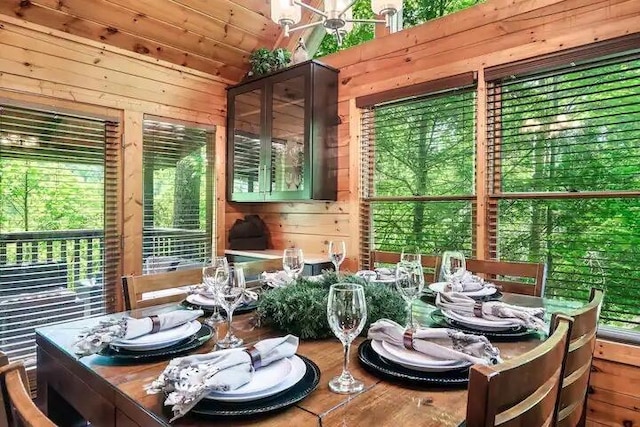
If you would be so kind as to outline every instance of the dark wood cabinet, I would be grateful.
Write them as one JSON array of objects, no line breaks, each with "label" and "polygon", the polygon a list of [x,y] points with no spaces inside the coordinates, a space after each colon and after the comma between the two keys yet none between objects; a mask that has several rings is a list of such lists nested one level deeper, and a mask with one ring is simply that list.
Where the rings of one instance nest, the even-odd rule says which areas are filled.
[{"label": "dark wood cabinet", "polygon": [[246,202],[302,200],[336,200],[337,190],[337,132],[338,116],[337,111],[338,71],[314,61],[308,61],[278,72],[228,88],[227,163],[227,196],[229,201]]}]

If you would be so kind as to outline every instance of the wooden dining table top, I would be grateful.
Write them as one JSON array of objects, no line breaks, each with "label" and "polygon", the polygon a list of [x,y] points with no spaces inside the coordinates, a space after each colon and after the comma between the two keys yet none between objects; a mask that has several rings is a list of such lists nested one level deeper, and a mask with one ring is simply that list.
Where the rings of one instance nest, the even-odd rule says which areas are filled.
[{"label": "wooden dining table top", "polygon": [[[73,343],[82,330],[98,322],[105,317],[83,320],[42,328],[37,331],[37,343],[40,350],[70,373],[99,392],[104,399],[109,400],[128,421],[117,425],[162,426],[204,426],[215,425],[278,426],[282,425],[305,426],[398,426],[410,424],[414,426],[456,426],[465,419],[467,395],[466,389],[453,389],[412,387],[383,380],[364,370],[358,361],[357,348],[364,338],[358,338],[354,341],[350,355],[350,369],[354,376],[364,382],[365,390],[355,395],[336,395],[328,389],[327,382],[342,371],[342,346],[337,339],[305,340],[300,342],[298,353],[314,361],[321,370],[320,382],[316,390],[297,404],[281,412],[259,417],[239,420],[198,418],[188,415],[169,424],[170,411],[163,407],[163,394],[146,394],[145,386],[158,377],[167,365],[168,360],[130,365],[116,365],[108,358],[95,355],[78,358],[73,351]],[[253,313],[234,316],[234,330],[247,344],[283,334],[268,327],[255,327]],[[504,359],[509,359],[532,349],[542,342],[540,337],[535,335],[531,338],[514,342],[493,343],[499,348]],[[178,309],[176,303],[105,316],[111,318],[128,314],[134,318]],[[542,298],[505,294],[504,300],[510,303],[533,307],[546,305]],[[193,353],[211,352],[215,343],[213,339]]]}]

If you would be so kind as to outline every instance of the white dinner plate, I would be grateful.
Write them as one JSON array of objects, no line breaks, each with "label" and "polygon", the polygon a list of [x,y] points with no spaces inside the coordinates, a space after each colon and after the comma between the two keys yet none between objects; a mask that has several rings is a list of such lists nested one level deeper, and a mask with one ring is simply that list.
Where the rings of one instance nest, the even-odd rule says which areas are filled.
[{"label": "white dinner plate", "polygon": [[427,356],[417,352],[414,352],[420,360],[419,362],[410,362],[405,359],[407,358],[400,358],[390,352],[383,346],[383,342],[373,340],[371,343],[373,350],[381,356],[399,365],[409,369],[426,372],[443,372],[457,369],[461,369],[471,365],[470,362],[462,360],[450,360],[444,365],[438,363],[440,362],[434,362],[434,364],[427,364],[420,356]]},{"label": "white dinner plate", "polygon": [[[479,290],[467,292],[460,292],[463,294],[472,297],[478,297],[491,295],[496,294],[497,288],[488,286]],[[437,293],[451,292],[446,290],[447,282],[437,282],[429,285],[429,289]]]},{"label": "white dinner plate", "polygon": [[[255,371],[253,378],[250,382],[235,390],[227,392],[210,392],[205,398],[207,399],[228,402],[245,402],[268,397],[288,389],[294,385],[303,378],[306,372],[306,366],[303,360],[295,355],[291,357],[274,363]],[[282,380],[277,383],[277,377],[274,377],[276,371],[268,369],[279,362],[288,362],[289,371],[287,375],[280,378]],[[252,392],[246,392],[249,390],[257,390]],[[270,387],[264,387],[265,383]]]},{"label": "white dinner plate", "polygon": [[171,346],[189,337],[199,331],[202,326],[198,320],[194,320],[179,326],[152,334],[147,334],[133,339],[123,340],[119,340],[112,343],[113,346],[132,351],[140,351],[153,350]]},{"label": "white dinner plate", "polygon": [[444,316],[459,323],[468,328],[483,331],[504,331],[516,327],[520,327],[519,323],[507,320],[490,320],[478,317],[468,317],[462,316],[451,310],[442,309],[441,311]]},{"label": "white dinner plate", "polygon": [[412,365],[419,366],[433,367],[434,366],[445,366],[457,364],[460,361],[454,360],[445,360],[432,357],[414,350],[410,350],[404,347],[398,347],[382,340],[381,344],[384,349],[399,360],[403,361]]},{"label": "white dinner plate", "polygon": [[192,304],[199,306],[208,307],[213,307],[217,305],[215,300],[204,295],[200,294],[191,294],[186,297],[186,301],[187,301]]}]

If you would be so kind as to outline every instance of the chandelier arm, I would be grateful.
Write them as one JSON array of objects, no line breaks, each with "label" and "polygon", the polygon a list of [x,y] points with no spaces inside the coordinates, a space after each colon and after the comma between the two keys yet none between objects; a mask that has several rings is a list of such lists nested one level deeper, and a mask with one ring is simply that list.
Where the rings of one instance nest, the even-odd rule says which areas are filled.
[{"label": "chandelier arm", "polygon": [[341,12],[339,13],[338,17],[341,18],[346,12],[349,9],[355,4],[357,0],[351,0],[349,4],[345,6]]},{"label": "chandelier arm", "polygon": [[366,19],[345,19],[346,22],[357,23],[386,23],[386,20]]},{"label": "chandelier arm", "polygon": [[293,4],[295,4],[307,9],[326,18],[328,16],[325,12],[315,8],[309,5],[298,0],[293,0]]},{"label": "chandelier arm", "polygon": [[343,38],[339,30],[337,29],[335,29],[334,32],[334,34],[336,38],[337,44],[339,47],[342,46]]},{"label": "chandelier arm", "polygon": [[321,20],[313,23],[307,24],[306,24],[294,27],[290,27],[288,30],[289,32],[293,32],[294,31],[308,28],[317,26],[321,24],[322,24],[323,21]]}]

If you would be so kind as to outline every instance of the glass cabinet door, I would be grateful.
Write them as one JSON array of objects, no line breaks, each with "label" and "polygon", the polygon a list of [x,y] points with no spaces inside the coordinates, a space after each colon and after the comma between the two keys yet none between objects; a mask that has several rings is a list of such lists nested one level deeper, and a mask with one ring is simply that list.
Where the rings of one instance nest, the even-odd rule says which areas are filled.
[{"label": "glass cabinet door", "polygon": [[270,148],[268,156],[270,179],[267,190],[273,198],[283,199],[299,197],[309,184],[306,180],[305,158],[308,157],[306,135],[306,106],[305,87],[306,79],[305,75],[299,75],[288,79],[273,83],[271,100],[270,141]]},{"label": "glass cabinet door", "polygon": [[263,92],[262,88],[239,94],[234,97],[233,132],[233,147],[232,188],[233,198],[237,200],[257,200],[264,195],[265,177],[264,173],[266,165],[261,163],[261,126],[262,110],[261,105]]}]

